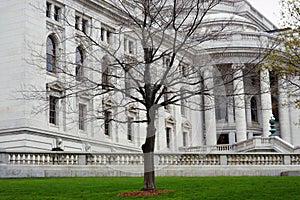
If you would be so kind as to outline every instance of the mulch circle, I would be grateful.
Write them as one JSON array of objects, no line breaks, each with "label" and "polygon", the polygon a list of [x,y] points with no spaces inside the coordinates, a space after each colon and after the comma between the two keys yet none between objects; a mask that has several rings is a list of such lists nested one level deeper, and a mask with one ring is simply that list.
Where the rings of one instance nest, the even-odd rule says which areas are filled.
[{"label": "mulch circle", "polygon": [[143,190],[139,191],[127,192],[121,193],[115,196],[150,196],[157,195],[161,193],[166,193],[173,192],[175,191],[167,190],[154,190],[144,191]]}]

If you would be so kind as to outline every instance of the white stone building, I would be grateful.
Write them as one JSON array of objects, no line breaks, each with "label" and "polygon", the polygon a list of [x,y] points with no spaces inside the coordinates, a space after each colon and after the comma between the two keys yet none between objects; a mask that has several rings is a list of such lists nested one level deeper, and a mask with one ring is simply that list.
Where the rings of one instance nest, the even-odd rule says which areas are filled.
[{"label": "white stone building", "polygon": [[[114,103],[111,98],[96,97],[91,100],[88,94],[82,93],[73,98],[59,99],[63,90],[61,81],[80,81],[81,77],[88,76],[95,80],[100,77],[93,76],[93,69],[111,61],[103,51],[93,52],[98,55],[93,57],[85,51],[94,51],[88,44],[78,38],[83,32],[100,38],[100,42],[108,48],[114,48],[120,38],[124,54],[136,55],[139,51],[135,37],[128,35],[117,36],[114,32],[119,16],[114,10],[108,1],[82,0],[9,0],[0,3],[0,65],[1,69],[0,78],[0,150],[35,151],[48,151],[59,146],[66,151],[110,152],[115,151],[139,151],[145,139],[145,125],[141,124],[110,122],[111,117],[127,118],[129,122],[140,117],[134,108],[113,108]],[[227,86],[213,88],[214,98],[203,97],[200,101],[206,105],[212,105],[211,109],[195,111],[171,105],[168,109],[161,108],[157,115],[157,124],[156,150],[163,152],[177,152],[183,149],[220,145],[230,145],[248,140],[256,136],[269,137],[269,119],[273,111],[277,120],[276,124],[282,140],[294,146],[300,146],[300,139],[298,123],[300,113],[290,102],[285,85],[269,76],[268,70],[260,70],[261,76],[242,76],[250,65],[255,65],[258,61],[257,56],[268,41],[272,41],[273,36],[269,32],[277,28],[272,23],[256,10],[245,0],[226,0],[211,11],[205,20],[206,27],[217,27],[228,22],[227,37],[209,41],[195,47],[195,57],[203,56],[211,58],[206,69],[214,68],[222,76],[233,68],[243,69],[231,74],[235,79],[230,87],[236,88],[229,93]],[[61,62],[66,66],[76,60],[75,71],[66,71],[74,74],[74,80],[66,80],[56,65]],[[111,107],[110,111],[103,113],[102,119],[94,120],[88,117],[94,115],[100,101],[103,106]],[[211,70],[204,70],[203,77],[206,85],[219,85],[218,80],[209,79]],[[272,94],[270,86],[279,88],[280,94]],[[43,88],[37,96],[31,92]],[[127,110],[119,116],[115,115],[122,110]],[[81,66],[86,66],[89,70],[82,71]],[[105,74],[101,77],[103,82],[107,78]],[[42,95],[47,101],[41,99]]]}]

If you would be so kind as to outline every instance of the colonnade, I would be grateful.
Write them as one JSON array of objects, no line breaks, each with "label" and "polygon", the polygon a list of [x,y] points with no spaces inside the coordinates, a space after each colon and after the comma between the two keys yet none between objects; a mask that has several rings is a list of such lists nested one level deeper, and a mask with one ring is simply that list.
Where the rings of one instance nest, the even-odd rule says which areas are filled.
[{"label": "colonnade", "polygon": [[[232,110],[232,106],[235,111],[227,117],[228,126],[235,127],[235,130],[227,131],[230,137],[235,137],[237,141],[235,142],[240,142],[246,140],[248,134],[247,130],[252,123],[251,114],[251,106],[246,103],[246,95],[243,71],[245,67],[244,64],[232,64],[233,74],[233,94],[234,104],[230,107],[226,108]],[[217,145],[217,126],[214,91],[214,67],[207,67],[203,72],[204,86],[207,90],[204,96],[204,103],[205,107],[204,112],[205,119],[204,117],[206,145]],[[272,104],[270,86],[269,73],[267,69],[260,69],[260,110],[261,116],[258,123],[261,130],[261,136],[266,137],[270,135],[269,130],[270,129],[269,120],[272,113]],[[289,111],[285,108],[280,107],[279,112],[281,120],[281,130],[285,133],[289,133],[289,123],[285,123],[284,121],[289,121]],[[282,134],[284,140],[290,141],[288,134]],[[284,93],[282,93],[279,98],[280,102],[283,102]]]}]

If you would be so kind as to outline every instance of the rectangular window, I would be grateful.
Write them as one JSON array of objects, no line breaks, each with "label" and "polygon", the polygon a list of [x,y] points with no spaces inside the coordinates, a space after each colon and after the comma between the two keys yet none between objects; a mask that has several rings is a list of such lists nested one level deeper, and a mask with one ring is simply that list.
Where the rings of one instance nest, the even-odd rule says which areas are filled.
[{"label": "rectangular window", "polygon": [[108,66],[105,64],[103,64],[102,69],[103,70],[102,73],[102,89],[108,90],[106,89],[108,89],[110,85],[109,80],[109,74],[110,72]]},{"label": "rectangular window", "polygon": [[133,127],[132,128],[133,124],[133,118],[132,117],[128,117],[127,124],[127,139],[130,141],[134,140],[133,139],[133,129],[132,131]]},{"label": "rectangular window", "polygon": [[[163,92],[164,102],[167,102],[169,98],[168,92],[168,88],[166,87],[164,87]],[[169,104],[165,105],[164,104],[164,108],[167,110],[169,110],[170,106]]]},{"label": "rectangular window", "polygon": [[58,98],[53,96],[50,96],[49,103],[49,123],[52,124],[57,125],[58,123],[58,116],[57,118],[58,112]]},{"label": "rectangular window", "polygon": [[184,64],[180,64],[179,68],[181,75],[181,76],[186,77],[188,76],[188,66]]},{"label": "rectangular window", "polygon": [[46,5],[46,17],[50,18],[51,16],[51,3],[47,2]]},{"label": "rectangular window", "polygon": [[183,132],[183,147],[186,147],[187,145],[187,134],[188,136],[187,132]]},{"label": "rectangular window", "polygon": [[88,20],[86,19],[82,19],[82,32],[87,34],[88,32]]},{"label": "rectangular window", "polygon": [[87,110],[87,106],[83,104],[79,104],[79,130],[86,130],[86,120]]},{"label": "rectangular window", "polygon": [[101,41],[104,41],[104,37],[105,29],[103,28],[101,28],[101,39],[100,37]]},{"label": "rectangular window", "polygon": [[126,65],[125,70],[125,94],[126,96],[130,96],[131,94],[132,89],[132,85],[131,76],[129,75],[132,75],[128,73],[130,73],[131,66],[130,65]]},{"label": "rectangular window", "polygon": [[181,107],[180,105],[181,110],[181,114],[184,116],[186,116],[186,100],[183,98],[185,98],[183,92],[182,90],[180,95],[181,97]]},{"label": "rectangular window", "polygon": [[170,59],[165,57],[164,59],[163,57],[163,65],[166,67],[170,67]]},{"label": "rectangular window", "polygon": [[111,136],[111,129],[112,113],[109,111],[105,111],[104,114],[104,126],[105,130],[104,131],[105,135],[110,136]]},{"label": "rectangular window", "polygon": [[129,41],[128,46],[128,50],[130,54],[133,54],[134,52],[134,45],[133,41]]},{"label": "rectangular window", "polygon": [[112,43],[112,32],[108,30],[106,32],[107,36],[106,34],[107,39],[107,43],[110,44]]},{"label": "rectangular window", "polygon": [[124,52],[127,52],[128,50],[128,41],[125,37],[124,42]]},{"label": "rectangular window", "polygon": [[55,21],[60,21],[61,8],[57,6],[54,6],[54,17]]},{"label": "rectangular window", "polygon": [[170,148],[170,140],[171,128],[167,127],[166,130],[166,142],[167,148]]},{"label": "rectangular window", "polygon": [[76,30],[80,30],[80,17],[79,16],[75,16],[75,28]]}]

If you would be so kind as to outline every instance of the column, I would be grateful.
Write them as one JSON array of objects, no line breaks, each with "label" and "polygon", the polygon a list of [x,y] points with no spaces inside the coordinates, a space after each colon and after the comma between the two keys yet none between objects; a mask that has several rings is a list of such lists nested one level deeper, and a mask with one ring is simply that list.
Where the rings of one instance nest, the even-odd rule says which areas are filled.
[{"label": "column", "polygon": [[250,127],[252,126],[252,122],[251,111],[252,113],[251,108],[251,102],[249,102],[249,99],[246,103],[246,114],[247,126]]},{"label": "column", "polygon": [[234,79],[233,83],[234,89],[235,109],[236,130],[237,142],[239,142],[243,141],[247,139],[247,128],[246,119],[245,104],[245,100],[244,83],[243,78],[242,65],[237,65],[232,67],[236,70],[234,73]]},{"label": "column", "polygon": [[50,8],[50,18],[54,20],[54,16],[55,10],[54,5],[55,4],[51,3]]},{"label": "column", "polygon": [[290,143],[292,142],[291,139],[290,124],[289,105],[289,98],[287,92],[287,86],[284,80],[280,80],[279,83],[278,87],[279,93],[279,99],[278,103],[279,109],[279,114],[280,132],[281,138],[286,141]]},{"label": "column", "polygon": [[[199,113],[199,107],[196,106],[198,105],[192,104],[191,105],[191,110],[190,108],[191,115],[189,116],[189,120],[191,123],[193,125],[191,130],[190,133],[191,136],[189,145],[194,146],[199,146],[203,145],[203,114],[201,110]],[[202,104],[203,106],[203,99],[199,96],[195,96],[191,98],[193,102],[199,102],[201,106]]]},{"label": "column", "polygon": [[204,105],[205,119],[206,139],[206,145],[216,145],[217,141],[216,140],[216,124],[215,107],[215,103],[213,87],[214,87],[213,78],[213,67],[208,67],[210,68],[205,69],[203,76],[204,80],[204,87],[206,91],[207,95],[204,95]]},{"label": "column", "polygon": [[268,137],[270,134],[269,130],[270,128],[269,120],[271,116],[272,112],[271,96],[270,89],[270,84],[269,73],[268,69],[261,69],[260,72],[260,78],[261,100],[262,118],[263,137]]},{"label": "column", "polygon": [[227,108],[228,114],[228,125],[230,126],[234,126],[235,122],[234,121],[234,102],[232,97],[229,97],[229,103]]}]

